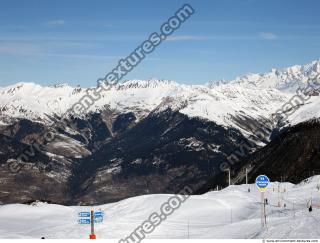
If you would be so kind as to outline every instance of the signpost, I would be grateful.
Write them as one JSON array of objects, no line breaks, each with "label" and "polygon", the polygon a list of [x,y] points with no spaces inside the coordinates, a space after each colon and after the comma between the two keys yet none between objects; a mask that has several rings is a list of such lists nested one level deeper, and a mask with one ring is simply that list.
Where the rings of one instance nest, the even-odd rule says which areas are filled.
[{"label": "signpost", "polygon": [[96,218],[100,217],[103,218],[104,214],[102,211],[97,211],[99,212],[94,212],[94,217]]},{"label": "signpost", "polygon": [[90,213],[91,219],[91,230],[90,239],[96,239],[96,235],[94,233],[94,212],[95,211],[91,210],[91,215]]},{"label": "signpost", "polygon": [[96,236],[94,232],[94,224],[97,223],[102,223],[103,221],[104,213],[101,211],[95,212],[92,210],[89,212],[80,212],[79,211],[78,216],[80,218],[78,221],[79,224],[90,224],[91,226],[91,230],[90,239],[96,239]]},{"label": "signpost", "polygon": [[256,179],[256,181],[255,181],[259,191],[261,192],[261,225],[262,227],[266,226],[266,219],[265,202],[265,196],[264,194],[267,189],[268,186],[270,181],[268,177],[264,175],[259,175]]},{"label": "signpost", "polygon": [[80,224],[90,224],[90,219],[79,219],[78,222]]},{"label": "signpost", "polygon": [[80,217],[90,217],[90,212],[79,212],[78,215]]},{"label": "signpost", "polygon": [[94,221],[94,223],[99,223],[103,222],[103,218],[95,218]]}]

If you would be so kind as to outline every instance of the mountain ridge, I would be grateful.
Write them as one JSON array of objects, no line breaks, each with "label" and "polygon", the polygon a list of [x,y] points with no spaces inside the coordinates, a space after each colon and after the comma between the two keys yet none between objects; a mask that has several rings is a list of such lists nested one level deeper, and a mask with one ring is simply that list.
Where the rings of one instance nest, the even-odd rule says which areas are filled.
[{"label": "mountain ridge", "polygon": [[[225,174],[219,167],[236,152],[243,159],[235,165],[240,171],[246,164],[246,157],[270,144],[287,129],[308,120],[320,117],[319,104],[320,106],[319,92],[311,92],[308,101],[299,105],[293,114],[282,121],[274,121],[274,114],[286,104],[296,94],[289,90],[285,92],[274,87],[247,87],[248,81],[238,82],[222,83],[213,87],[202,85],[186,85],[166,80],[129,80],[101,93],[101,98],[81,117],[66,112],[70,106],[79,101],[88,90],[80,87],[72,87],[66,84],[44,87],[34,83],[23,83],[0,89],[0,134],[10,138],[0,140],[2,159],[0,163],[0,175],[4,183],[0,184],[0,202],[26,202],[34,200],[41,200],[67,204],[91,204],[117,201],[127,197],[151,193],[176,193],[180,188],[189,183],[198,185],[199,189],[196,193],[206,192],[216,185],[225,185]],[[16,144],[24,144],[27,159],[19,160],[19,153]],[[43,134],[49,131],[55,136],[53,140],[42,144]],[[317,61],[309,67],[311,71],[318,71]],[[10,165],[16,165],[20,170],[12,171]],[[263,139],[259,134],[259,128],[264,130]],[[263,74],[261,79],[257,78],[257,83],[265,80]],[[296,67],[290,71],[302,70]],[[35,150],[33,144],[39,145]],[[300,142],[296,146],[304,146]],[[298,85],[306,85],[302,82]]]},{"label": "mountain ridge", "polygon": [[[275,95],[282,102],[287,99],[300,87],[304,87],[309,79],[315,77],[320,77],[320,61],[314,61],[305,65],[296,65],[291,67],[278,69],[273,69],[269,72],[258,74],[250,74],[242,76],[230,81],[214,82],[203,85],[192,85],[180,84],[174,81],[168,80],[128,80],[115,86],[109,91],[102,92],[102,97],[88,111],[88,113],[103,110],[106,105],[111,106],[112,109],[121,110],[126,109],[133,112],[139,110],[143,117],[163,103],[167,100],[171,100],[172,108],[184,107],[184,104],[197,103],[195,100],[207,100],[210,104],[222,100],[226,100],[215,107],[226,105],[228,100],[238,98],[237,103],[243,103],[242,107],[228,108],[223,108],[231,114],[242,111],[246,112],[243,106],[252,106],[245,97],[251,98],[253,102],[259,102],[260,97],[255,94],[257,88],[261,92],[265,92],[265,95]],[[50,86],[44,86],[34,83],[19,82],[19,83],[5,87],[0,88],[0,122],[5,123],[1,117],[6,114],[10,117],[24,118],[40,120],[45,118],[44,114],[63,116],[70,107],[84,96],[89,88],[73,87],[67,84],[58,84]],[[193,113],[190,109],[196,110],[200,107],[185,109],[187,115],[203,117],[203,118],[224,123],[215,116],[205,115],[206,111]],[[239,101],[239,97],[244,99]]]}]

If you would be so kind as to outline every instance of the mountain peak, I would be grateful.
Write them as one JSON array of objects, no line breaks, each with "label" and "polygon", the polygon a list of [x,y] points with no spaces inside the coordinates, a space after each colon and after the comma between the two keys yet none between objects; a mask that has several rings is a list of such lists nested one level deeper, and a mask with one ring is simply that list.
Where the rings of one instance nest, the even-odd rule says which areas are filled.
[{"label": "mountain peak", "polygon": [[178,85],[178,83],[174,81],[168,80],[161,80],[155,79],[152,79],[148,80],[127,80],[120,84],[118,84],[118,87],[121,89],[140,88],[156,88],[160,86],[164,87],[165,86],[174,86]]},{"label": "mountain peak", "polygon": [[228,81],[224,79],[220,79],[222,80],[214,80],[210,81],[204,85],[207,86],[209,88],[213,88],[217,86],[223,85],[228,83]]},{"label": "mountain peak", "polygon": [[18,83],[4,87],[0,88],[0,90],[4,92],[5,90],[8,93],[14,93],[20,90],[23,90],[28,89],[28,90],[36,88],[42,87],[42,86],[33,82],[18,82]]},{"label": "mountain peak", "polygon": [[317,77],[320,75],[320,59],[304,65],[294,65],[290,67],[284,68],[272,68],[269,72],[258,74],[260,73],[252,73],[244,76],[238,77],[234,80],[230,81],[231,84],[238,84],[243,86],[247,88],[263,88],[261,89],[270,88],[274,88],[286,92],[290,92],[294,91],[300,87],[305,86],[307,82],[310,78]]},{"label": "mountain peak", "polygon": [[60,88],[69,87],[67,88],[72,87],[67,83],[56,83],[58,84],[54,84],[48,87],[55,88]]}]

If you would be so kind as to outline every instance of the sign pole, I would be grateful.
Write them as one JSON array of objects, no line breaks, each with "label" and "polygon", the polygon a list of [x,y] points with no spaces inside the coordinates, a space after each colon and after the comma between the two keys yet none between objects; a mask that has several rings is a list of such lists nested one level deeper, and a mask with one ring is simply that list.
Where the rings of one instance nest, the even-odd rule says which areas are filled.
[{"label": "sign pole", "polygon": [[278,207],[281,207],[280,198],[280,184],[278,181]]},{"label": "sign pole", "polygon": [[77,213],[79,218],[78,221],[79,224],[90,224],[90,239],[96,239],[96,236],[94,230],[94,224],[98,223],[102,223],[103,221],[104,216],[104,212],[101,211],[101,208],[100,211],[96,212],[94,212],[94,210],[82,212]]},{"label": "sign pole", "polygon": [[263,229],[266,225],[266,214],[265,203],[266,205],[265,198],[265,191],[266,191],[270,181],[268,177],[264,175],[259,175],[256,179],[256,184],[261,194],[261,226]]},{"label": "sign pole", "polygon": [[263,196],[264,200],[263,205],[264,221],[264,226],[266,227],[267,226],[266,215],[266,203],[264,193],[263,191]]},{"label": "sign pole", "polygon": [[90,239],[96,239],[96,235],[94,233],[94,212],[95,211],[91,210],[91,230]]},{"label": "sign pole", "polygon": [[261,226],[263,229],[264,225],[264,211],[263,213],[264,209],[263,211],[264,203],[264,192],[261,192]]},{"label": "sign pole", "polygon": [[246,175],[246,185],[248,188],[248,192],[250,192],[250,188],[248,184],[248,168],[245,169]]}]

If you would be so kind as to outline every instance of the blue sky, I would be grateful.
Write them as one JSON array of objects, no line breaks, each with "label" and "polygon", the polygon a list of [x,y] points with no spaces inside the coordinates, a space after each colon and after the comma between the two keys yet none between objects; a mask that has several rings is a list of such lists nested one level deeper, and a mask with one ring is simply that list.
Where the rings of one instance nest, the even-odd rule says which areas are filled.
[{"label": "blue sky", "polygon": [[125,78],[128,79],[145,79],[154,78],[175,80],[181,83],[202,84],[211,80],[230,79],[252,72],[263,72],[275,67],[284,67],[296,64],[303,64],[320,58],[320,1],[314,0],[218,0],[182,1],[178,0],[148,1],[67,0],[19,0],[1,0],[0,9],[0,87],[22,81],[30,81],[47,85],[59,83],[79,84],[86,87],[95,85],[97,79],[103,77],[116,66],[118,60],[128,55],[153,32],[158,31],[162,23],[170,17],[185,3],[192,5],[196,13],[176,31],[171,39],[164,42]]}]

